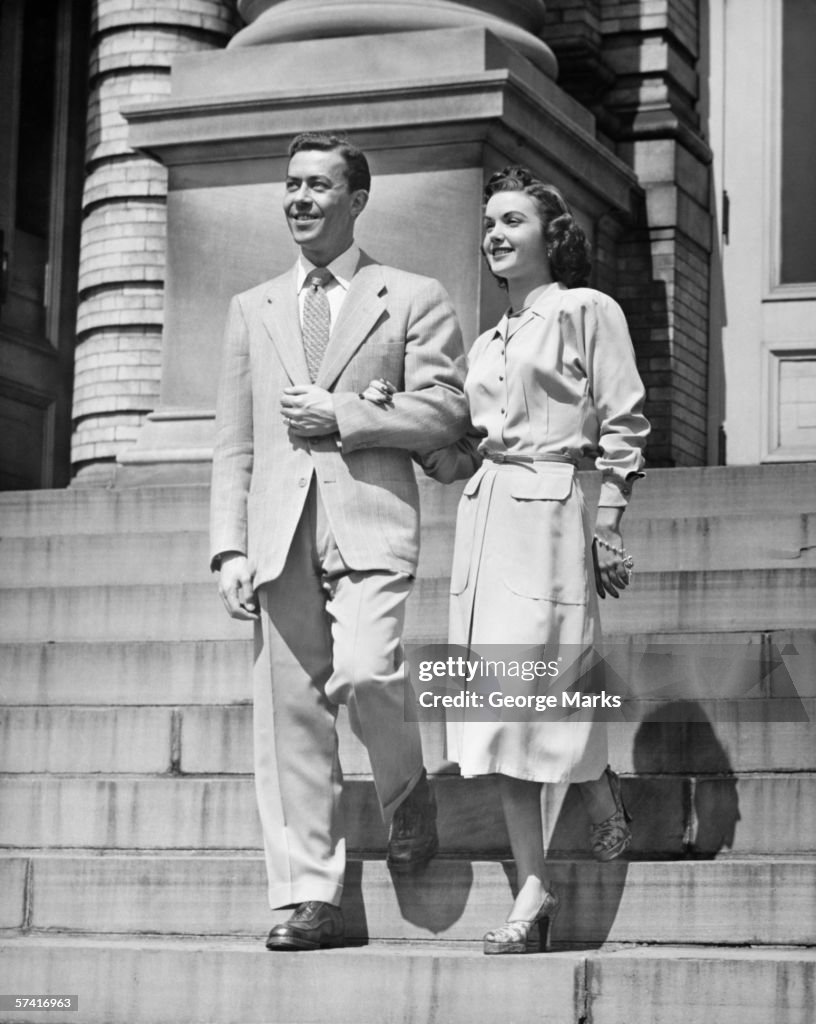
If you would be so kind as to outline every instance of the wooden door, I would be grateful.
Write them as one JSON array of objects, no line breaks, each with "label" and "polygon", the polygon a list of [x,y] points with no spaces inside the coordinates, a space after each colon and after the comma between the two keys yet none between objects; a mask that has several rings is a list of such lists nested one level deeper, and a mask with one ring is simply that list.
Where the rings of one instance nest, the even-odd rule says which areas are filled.
[{"label": "wooden door", "polygon": [[714,174],[720,197],[719,220],[723,230],[721,257],[724,303],[723,352],[726,460],[730,464],[816,460],[816,59],[816,3],[809,0],[710,0],[711,54],[711,140],[715,155]]},{"label": "wooden door", "polygon": [[76,278],[83,164],[87,35],[85,4],[42,0],[3,0],[0,11],[0,251],[3,260],[0,284],[0,489],[23,489],[65,485],[70,477],[70,410],[76,299]]}]

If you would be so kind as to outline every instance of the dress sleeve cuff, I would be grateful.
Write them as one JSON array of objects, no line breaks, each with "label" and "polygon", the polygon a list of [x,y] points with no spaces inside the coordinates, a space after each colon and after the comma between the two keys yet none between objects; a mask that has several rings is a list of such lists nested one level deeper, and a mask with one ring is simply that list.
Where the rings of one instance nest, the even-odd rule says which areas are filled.
[{"label": "dress sleeve cuff", "polygon": [[222,565],[222,560],[228,555],[242,555],[245,553],[234,549],[225,549],[213,555],[210,561],[210,571],[214,573],[216,572],[220,572]]},{"label": "dress sleeve cuff", "polygon": [[632,473],[624,481],[617,477],[605,476],[602,482],[598,503],[599,507],[626,507],[632,495],[632,486],[635,480],[644,475],[640,473]]}]

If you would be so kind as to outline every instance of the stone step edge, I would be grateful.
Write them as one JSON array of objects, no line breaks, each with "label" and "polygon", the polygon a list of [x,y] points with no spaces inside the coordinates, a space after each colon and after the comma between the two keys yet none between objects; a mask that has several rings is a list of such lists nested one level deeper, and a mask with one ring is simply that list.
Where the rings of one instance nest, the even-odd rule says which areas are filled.
[{"label": "stone step edge", "polygon": [[[782,577],[800,574],[808,581],[816,579],[816,566],[807,566],[795,564],[780,566],[772,566],[760,569],[750,567],[713,569],[708,568],[688,569],[641,569],[637,574],[639,581],[646,579],[652,583],[660,577],[676,579],[678,583],[701,577],[703,585],[727,575],[733,577],[735,583],[744,577],[754,576],[758,573]],[[92,591],[104,590],[119,591],[132,590],[141,592],[163,589],[175,590],[197,588],[203,591],[214,587],[213,580],[204,575],[195,579],[176,582],[131,582],[94,584],[90,583],[72,584],[68,583],[49,586],[39,583],[28,585],[23,581],[15,580],[11,583],[0,583],[0,594],[24,591],[41,591],[58,595],[66,591]],[[415,587],[420,590],[423,584],[429,586],[449,583],[450,573],[431,575],[420,575],[416,577]]]},{"label": "stone step edge", "polygon": [[[816,517],[816,497],[813,509],[798,509],[785,505],[778,508],[760,508],[749,511],[737,510],[730,512],[712,511],[637,517],[635,505],[627,515],[626,522],[630,530],[640,531],[645,528],[670,529],[673,525],[684,526],[694,523],[714,523],[735,528],[758,521],[770,524],[785,521],[799,521]],[[196,525],[192,526],[161,524],[157,529],[137,525],[132,528],[116,530],[107,528],[81,533],[70,531],[62,533],[58,531],[50,534],[4,533],[4,540],[20,545],[28,543],[45,546],[56,541],[69,542],[70,538],[82,537],[102,543],[107,540],[114,540],[123,536],[135,537],[157,541],[177,539],[180,533],[198,541],[207,541],[209,534],[206,525]],[[453,530],[455,521],[428,513],[423,519],[423,530],[435,530],[449,527]]]},{"label": "stone step edge", "polygon": [[[774,482],[767,485],[774,495],[778,492],[778,480],[783,479],[814,476],[816,470],[811,461],[800,462],[718,466],[658,467],[648,468],[646,482],[638,485],[640,489],[661,494],[665,489],[666,480],[677,481],[683,494],[693,485],[709,489],[736,484],[756,485],[759,477]],[[13,490],[0,494],[0,508],[31,505],[48,506],[67,499],[74,503],[85,501],[101,501],[104,497],[118,499],[147,494],[153,496],[195,494],[205,497],[209,494],[210,486],[206,481],[189,483],[145,484],[135,487],[112,487],[74,486],[67,488],[45,488],[37,490]],[[582,466],[578,475],[585,486],[594,479],[600,480],[600,474],[589,465]],[[423,474],[416,472],[422,487],[437,489],[443,486],[427,480]]]},{"label": "stone step edge", "polygon": [[[147,780],[235,781],[239,779],[251,780],[254,773],[183,773],[179,772],[153,773],[138,773],[130,771],[122,773],[110,772],[4,772],[0,774],[1,780],[41,780],[45,778],[57,780],[89,780],[95,783],[108,781]],[[793,777],[802,778],[816,778],[816,767],[804,769],[787,769],[775,771],[771,768],[766,768],[751,770],[699,772],[677,771],[616,772],[620,778],[639,780],[684,779],[688,781],[720,779],[728,780],[767,778],[772,779]],[[483,776],[462,778],[457,772],[429,772],[429,779],[438,778],[446,783],[453,777],[465,784],[479,781]],[[344,772],[344,779],[359,782],[369,782],[373,779],[370,773],[360,773]]]},{"label": "stone step edge", "polygon": [[[718,629],[708,631],[700,630],[665,630],[615,632],[611,630],[603,632],[603,642],[613,644],[641,644],[686,642],[689,637],[700,643],[744,643],[771,640],[779,633],[789,640],[794,634],[811,639],[816,644],[816,623],[812,629],[805,627],[785,627]],[[24,639],[0,640],[0,652],[18,648],[28,651],[43,647],[56,650],[62,647],[73,649],[87,647],[96,650],[103,646],[118,647],[127,646],[173,648],[187,648],[202,645],[253,645],[252,636],[240,637],[158,639],[138,638],[119,640],[113,638],[91,639],[62,639],[58,640]],[[418,643],[429,642],[425,637],[406,637],[407,642]],[[154,584],[140,584],[139,586],[154,586]],[[190,584],[176,584],[182,586]]]},{"label": "stone step edge", "polygon": [[[659,642],[684,642],[678,638],[694,637],[705,643],[712,638],[723,638],[722,642],[737,642],[728,638],[739,638],[739,642],[746,642],[755,638],[758,642],[777,634],[806,634],[816,642],[816,623],[812,629],[801,627],[775,627],[748,629],[736,629],[676,631],[666,630],[620,632],[604,631],[603,641],[613,643],[654,643],[657,636],[663,639]],[[102,646],[133,646],[188,647],[205,644],[210,645],[252,645],[252,636],[242,637],[233,637],[186,639],[169,639],[165,638],[149,639],[64,639],[53,641],[36,639],[0,640],[0,651],[16,648],[29,649],[44,647],[57,649],[64,646],[70,648],[88,647],[96,649]],[[161,584],[138,584],[139,586],[152,587]],[[191,585],[179,583],[171,585],[184,586]],[[420,638],[410,642],[421,642],[424,638]],[[34,589],[54,589],[44,587]]]},{"label": "stone step edge", "polygon": [[[29,847],[5,847],[0,847],[0,861],[16,859],[44,859],[67,860],[83,858],[94,860],[102,859],[119,860],[173,860],[215,861],[234,860],[264,862],[263,850],[220,848],[169,848]],[[753,854],[721,852],[716,858],[635,856],[630,853],[619,862],[627,864],[699,864],[704,871],[705,866],[724,863],[761,865],[792,864],[812,864],[816,869],[816,850],[815,852],[783,854],[775,853]],[[433,860],[455,863],[514,865],[511,855],[469,854],[439,851]],[[347,858],[347,864],[362,863],[384,860],[384,852],[351,851]],[[594,865],[598,863],[589,854],[581,858],[564,856],[561,850],[561,855],[547,859],[549,864],[560,865],[574,864],[577,860]]]},{"label": "stone step edge", "polygon": [[[265,935],[230,935],[193,936],[186,933],[141,931],[125,932],[92,932],[33,928],[19,931],[0,929],[0,961],[4,948],[16,943],[39,944],[50,947],[57,941],[78,946],[115,944],[127,947],[139,948],[148,943],[156,949],[226,950],[242,947],[253,953],[258,946],[263,955],[270,956],[264,945]],[[727,953],[744,951],[754,954],[750,959],[796,960],[801,953],[803,962],[816,962],[816,951],[812,946],[800,943],[778,944],[703,942],[681,944],[656,940],[646,942],[610,941],[599,944],[575,941],[560,941],[553,936],[551,950],[546,956],[562,954],[580,955],[584,960],[616,954],[654,952],[656,958],[692,953],[700,955],[700,959],[719,959],[731,961],[742,957],[729,957]],[[388,951],[412,952],[430,955],[472,953],[473,957],[483,958],[482,939],[412,938],[347,938],[342,949],[364,951],[370,955]]]},{"label": "stone step edge", "polygon": [[[384,1020],[382,999],[388,999],[388,1020],[431,1020],[470,1024],[478,1020],[538,1020],[542,1019],[616,1021],[627,1019],[636,1024],[654,1024],[657,993],[649,989],[650,980],[663,986],[660,1021],[707,1020],[714,1005],[723,1024],[745,1020],[745,1008],[751,1007],[751,1023],[804,1024],[804,1013],[786,999],[784,1007],[777,1002],[792,983],[810,999],[816,951],[809,949],[621,945],[525,957],[485,958],[478,942],[464,946],[440,941],[381,942],[301,956],[278,953],[274,962],[260,940],[104,936],[100,939],[37,935],[0,939],[0,952],[19,972],[52,983],[51,991],[67,992],[66,979],[85,978],[85,1007],[97,1005],[94,1021],[232,1021],[331,1021],[335,1024],[373,1024]],[[220,1018],[213,1011],[226,983],[242,985],[250,994],[235,1013],[223,1006]],[[304,986],[313,988],[308,1002],[318,1011],[303,1015]],[[674,1012],[676,1006],[686,1007],[685,992],[691,997],[682,1016]],[[157,969],[166,963],[173,968],[170,976]],[[27,1014],[24,1020],[40,1020],[42,1013]],[[699,980],[700,990],[688,991]]]},{"label": "stone step edge", "polygon": [[[270,954],[257,938],[240,936],[202,936],[190,937],[143,933],[129,935],[56,932],[27,932],[7,934],[0,933],[0,954],[4,947],[18,946],[38,948],[73,947],[93,949],[115,946],[122,949],[186,950],[194,954],[198,951],[244,951],[268,958]],[[658,959],[698,957],[705,960],[720,959],[724,961],[801,961],[816,963],[816,948],[809,946],[790,946],[774,944],[759,946],[712,946],[700,944],[678,944],[613,942],[591,950],[563,950],[564,955],[574,956],[580,952],[580,960],[585,962],[599,959],[622,958],[622,954],[635,954],[641,959],[648,959],[652,954]],[[473,954],[482,960],[481,942],[472,940],[426,939],[375,939],[358,948],[366,951],[366,955],[404,955],[406,949],[421,956]],[[529,964],[531,969],[540,969],[541,958],[531,956],[515,961]],[[342,949],[320,955],[335,957],[343,955]],[[301,954],[292,954],[300,960]]]}]

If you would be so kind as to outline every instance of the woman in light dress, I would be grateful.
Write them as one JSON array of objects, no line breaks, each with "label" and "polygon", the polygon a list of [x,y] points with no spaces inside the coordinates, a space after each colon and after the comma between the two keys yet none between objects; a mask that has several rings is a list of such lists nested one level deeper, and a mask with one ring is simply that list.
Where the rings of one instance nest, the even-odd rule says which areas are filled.
[{"label": "woman in light dress", "polygon": [[[469,354],[466,386],[474,437],[422,458],[424,471],[445,482],[469,476],[459,507],[452,569],[449,643],[480,649],[481,645],[513,645],[517,650],[537,649],[548,662],[559,649],[579,664],[601,643],[597,596],[617,596],[627,587],[633,562],[624,549],[620,523],[635,479],[642,475],[643,449],[650,426],[642,413],[644,392],[623,312],[610,296],[583,286],[590,269],[586,239],[559,191],[518,166],[494,174],[485,190],[483,253],[493,274],[507,290],[510,306],[497,325],[478,337]],[[549,947],[550,927],[560,902],[548,882],[541,813],[542,784],[578,783],[589,815],[591,852],[598,860],[611,860],[629,847],[631,834],[617,776],[608,768],[606,730],[600,721],[546,721],[532,712],[515,720],[475,721],[462,714],[448,722],[448,749],[465,777],[496,774],[517,872],[518,892],[506,922],[484,936],[485,953],[512,953]],[[603,475],[594,538],[576,472],[578,460],[590,456]],[[364,396],[385,405],[390,401],[391,385],[381,380],[370,385]]]}]

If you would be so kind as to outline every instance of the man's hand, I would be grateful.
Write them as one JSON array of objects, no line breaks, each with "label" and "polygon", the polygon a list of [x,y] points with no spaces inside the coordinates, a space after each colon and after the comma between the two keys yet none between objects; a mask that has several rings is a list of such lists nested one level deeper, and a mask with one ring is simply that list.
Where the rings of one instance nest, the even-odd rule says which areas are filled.
[{"label": "man's hand", "polygon": [[244,554],[227,552],[221,558],[218,587],[219,593],[230,616],[240,620],[258,620],[257,602],[253,589],[248,560]]},{"label": "man's hand", "polygon": [[294,386],[284,389],[281,401],[281,412],[285,423],[292,434],[303,437],[318,437],[336,433],[338,428],[332,398],[329,392],[314,385]]}]

